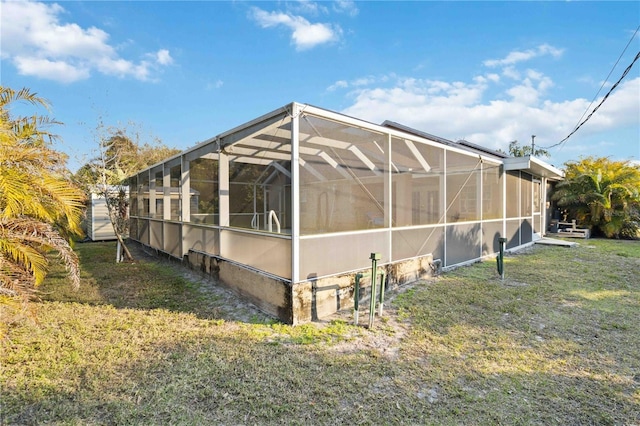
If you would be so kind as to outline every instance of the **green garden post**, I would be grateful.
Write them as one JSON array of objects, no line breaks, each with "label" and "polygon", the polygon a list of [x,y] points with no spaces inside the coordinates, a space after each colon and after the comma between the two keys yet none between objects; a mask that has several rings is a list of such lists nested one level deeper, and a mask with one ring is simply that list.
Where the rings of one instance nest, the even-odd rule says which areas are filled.
[{"label": "green garden post", "polygon": [[503,260],[504,255],[505,245],[507,241],[507,238],[501,237],[499,239],[500,248],[499,246],[499,254],[497,258],[497,268],[499,275],[500,273],[501,280],[504,280],[504,258]]},{"label": "green garden post", "polygon": [[372,262],[371,281],[371,294],[370,301],[369,324],[369,328],[371,329],[373,325],[375,312],[376,298],[377,291],[376,290],[376,281],[377,265],[377,261],[381,259],[381,253],[371,253],[370,258]]},{"label": "green garden post", "polygon": [[379,295],[379,315],[382,316],[383,314],[384,295],[385,291],[386,275],[386,271],[383,271],[381,274],[380,297]]},{"label": "green garden post", "polygon": [[358,326],[359,312],[360,287],[360,280],[365,276],[361,273],[357,273],[355,277],[354,300],[354,325]]}]

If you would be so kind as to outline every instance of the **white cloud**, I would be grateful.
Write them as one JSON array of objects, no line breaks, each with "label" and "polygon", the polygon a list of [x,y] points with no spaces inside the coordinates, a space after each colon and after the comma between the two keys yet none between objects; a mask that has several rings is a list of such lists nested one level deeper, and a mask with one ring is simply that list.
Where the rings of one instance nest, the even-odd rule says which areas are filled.
[{"label": "white cloud", "polygon": [[30,75],[47,75],[49,79],[65,83],[70,83],[76,81],[85,79],[89,77],[90,73],[89,69],[78,66],[73,66],[63,61],[52,61],[45,58],[40,58],[16,56],[13,59],[15,65],[21,74]]},{"label": "white cloud", "polygon": [[337,81],[333,84],[327,88],[327,91],[334,91],[341,88],[347,88],[349,85],[347,81],[343,80],[338,80],[340,81]]},{"label": "white cloud", "polygon": [[21,75],[29,75],[67,83],[89,78],[93,70],[104,74],[122,77],[131,77],[141,80],[149,80],[153,71],[157,70],[159,66],[169,65],[173,61],[168,50],[162,49],[155,53],[147,55],[151,60],[143,60],[138,63],[121,58],[116,49],[109,42],[109,34],[97,27],[83,28],[74,23],[62,23],[59,17],[66,12],[59,4],[53,3],[3,1],[1,18],[2,34],[2,59],[11,61]]},{"label": "white cloud", "polygon": [[339,89],[358,88],[375,84],[384,83],[388,81],[392,78],[396,78],[395,74],[391,73],[392,74],[377,76],[369,76],[357,78],[349,81],[347,80],[339,80],[329,86],[326,90],[331,92]]},{"label": "white cloud", "polygon": [[[586,98],[555,102],[544,98],[545,90],[552,85],[551,79],[536,71],[526,71],[527,78],[506,89],[509,97],[505,99],[487,99],[494,84],[499,83],[499,79],[485,76],[474,78],[472,83],[425,80],[408,78],[396,79],[390,87],[370,87],[355,89],[350,94],[354,97],[352,105],[345,109],[343,113],[377,123],[390,119],[453,140],[463,138],[489,148],[506,150],[511,140],[528,141],[531,134],[538,134],[541,146],[550,145],[561,140],[571,132],[589,104]],[[621,84],[579,132],[583,135],[587,135],[631,125],[640,125],[640,104],[637,96],[640,91],[640,77]]]},{"label": "white cloud", "polygon": [[155,56],[158,64],[163,65],[169,65],[173,63],[173,59],[170,54],[170,52],[166,49],[162,49],[157,52],[156,52]]},{"label": "white cloud", "polygon": [[557,58],[563,54],[563,50],[559,49],[547,44],[542,44],[536,48],[523,51],[511,51],[505,58],[499,59],[484,60],[483,64],[488,67],[507,66],[515,65],[517,63],[530,60],[534,58],[549,55]]},{"label": "white cloud", "polygon": [[357,15],[359,11],[354,1],[348,0],[336,0],[333,5],[333,8],[336,12],[345,14],[353,17]]},{"label": "white cloud", "polygon": [[537,89],[533,87],[529,84],[524,84],[515,86],[507,90],[507,94],[511,96],[514,102],[519,103],[526,105],[535,105],[539,98],[539,93]]},{"label": "white cloud", "polygon": [[[604,103],[599,108],[585,126],[591,126],[595,129],[600,130],[608,128],[613,125],[623,124],[626,125],[634,123],[640,125],[640,103],[637,96],[640,92],[640,76],[635,79],[623,82],[612,92]],[[603,95],[595,101],[592,107],[593,109],[601,102]]]},{"label": "white cloud", "polygon": [[303,17],[280,12],[268,12],[253,6],[251,10],[251,17],[263,28],[270,28],[279,26],[283,26],[292,31],[291,38],[297,50],[306,50],[322,44],[333,42],[340,38],[342,31],[340,27],[322,23],[311,23]]},{"label": "white cloud", "polygon": [[550,78],[539,72],[534,70],[527,70],[525,73],[526,77],[521,82],[508,89],[506,92],[512,98],[514,102],[518,102],[527,105],[534,105],[538,103],[540,96],[544,95],[549,88],[553,86],[553,82]]},{"label": "white cloud", "polygon": [[373,77],[362,77],[364,78],[359,78],[351,82],[351,85],[357,87],[362,86],[366,86],[371,84],[377,80]]},{"label": "white cloud", "polygon": [[500,81],[500,77],[499,75],[494,73],[490,73],[482,76],[477,76],[473,78],[473,82],[474,81],[478,83],[486,83],[491,82],[496,83]]},{"label": "white cloud", "polygon": [[521,76],[521,74],[512,66],[508,66],[503,68],[502,73],[504,76],[510,78],[514,80],[520,80]]},{"label": "white cloud", "polygon": [[206,85],[205,89],[208,91],[221,88],[224,84],[224,82],[223,81],[219,79],[213,83],[209,82]]},{"label": "white cloud", "polygon": [[293,3],[286,3],[287,10],[295,14],[302,14],[311,15],[315,16],[321,13],[328,14],[328,9],[319,3],[307,0],[299,0]]}]

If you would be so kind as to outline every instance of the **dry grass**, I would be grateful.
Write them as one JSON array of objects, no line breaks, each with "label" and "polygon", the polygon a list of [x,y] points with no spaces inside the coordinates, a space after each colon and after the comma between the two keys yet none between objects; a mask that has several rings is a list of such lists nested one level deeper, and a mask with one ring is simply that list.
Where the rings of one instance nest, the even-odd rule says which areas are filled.
[{"label": "dry grass", "polygon": [[384,318],[378,319],[374,330],[352,327],[348,312],[324,324],[314,324],[295,328],[275,323],[221,291],[187,275],[173,265],[144,259],[134,264],[114,265],[112,244],[87,244],[77,246],[83,262],[83,287],[78,294],[65,289],[63,274],[53,274],[45,284],[46,298],[38,307],[39,324],[25,323],[12,330],[2,352],[2,422],[9,424],[556,424],[640,424],[640,242],[590,240],[573,249],[536,247],[506,259],[506,282],[497,279],[493,262],[482,263],[447,273],[436,280],[415,285],[393,298]]}]

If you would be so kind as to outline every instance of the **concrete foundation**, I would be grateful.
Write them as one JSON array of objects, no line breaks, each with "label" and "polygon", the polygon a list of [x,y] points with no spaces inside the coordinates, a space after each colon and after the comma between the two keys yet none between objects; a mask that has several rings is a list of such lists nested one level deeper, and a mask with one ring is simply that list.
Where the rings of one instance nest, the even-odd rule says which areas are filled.
[{"label": "concrete foundation", "polygon": [[289,324],[295,323],[292,309],[291,284],[285,280],[263,274],[239,264],[228,261],[200,252],[190,250],[187,256],[188,263],[190,267],[203,273],[249,302],[255,305],[260,310]]},{"label": "concrete foundation", "polygon": [[[324,318],[338,311],[353,308],[354,301],[355,276],[357,272],[370,272],[370,270],[356,271],[351,273],[316,279],[294,284],[274,276],[270,276],[242,265],[212,256],[205,253],[190,250],[187,257],[190,267],[201,272],[256,306],[264,312],[286,323],[296,325]],[[387,270],[387,290],[392,290],[403,284],[432,276],[438,270],[439,262],[434,262],[431,255],[379,267],[379,270]],[[371,281],[368,277],[360,281],[361,289],[361,301],[370,298]]]}]

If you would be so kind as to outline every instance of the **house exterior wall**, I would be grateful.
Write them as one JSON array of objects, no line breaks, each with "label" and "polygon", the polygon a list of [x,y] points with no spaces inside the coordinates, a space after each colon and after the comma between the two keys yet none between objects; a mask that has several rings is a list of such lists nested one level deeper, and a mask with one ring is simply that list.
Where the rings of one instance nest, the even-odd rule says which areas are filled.
[{"label": "house exterior wall", "polygon": [[[131,178],[132,238],[177,258],[187,258],[192,265],[200,265],[202,255],[219,266],[216,277],[273,315],[295,324],[352,304],[349,293],[355,273],[367,269],[372,252],[381,253],[380,266],[396,272],[389,275],[400,283],[407,276],[421,276],[417,271],[427,270],[425,262],[448,268],[493,256],[499,249],[498,239],[506,235],[508,250],[529,244],[544,230],[546,177],[534,176],[529,169],[505,170],[503,159],[455,143],[365,122],[311,106],[294,103],[213,138]],[[247,284],[258,277],[259,285]]]}]

